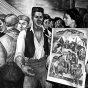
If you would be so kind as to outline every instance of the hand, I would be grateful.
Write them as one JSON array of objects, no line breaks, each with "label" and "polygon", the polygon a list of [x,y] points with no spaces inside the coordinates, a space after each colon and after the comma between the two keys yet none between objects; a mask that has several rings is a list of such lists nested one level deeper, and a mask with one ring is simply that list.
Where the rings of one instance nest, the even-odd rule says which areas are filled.
[{"label": "hand", "polygon": [[48,69],[50,61],[50,54],[47,58],[46,66],[47,68]]},{"label": "hand", "polygon": [[48,38],[48,41],[51,46],[51,34]]},{"label": "hand", "polygon": [[32,76],[33,76],[36,74],[29,72],[34,69],[30,68],[32,67],[27,66],[22,66],[22,70],[24,74]]},{"label": "hand", "polygon": [[88,63],[86,63],[85,70],[88,75]]}]

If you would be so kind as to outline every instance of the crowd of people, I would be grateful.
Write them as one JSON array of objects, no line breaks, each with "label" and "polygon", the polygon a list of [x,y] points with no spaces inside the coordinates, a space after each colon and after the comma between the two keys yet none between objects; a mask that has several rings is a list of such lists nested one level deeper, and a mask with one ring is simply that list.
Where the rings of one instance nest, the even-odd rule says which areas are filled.
[{"label": "crowd of people", "polygon": [[[52,32],[52,28],[78,28],[83,27],[83,21],[77,9],[75,8],[70,9],[66,11],[65,12],[62,20],[59,16],[54,18],[50,17],[50,15],[44,13],[44,9],[41,7],[33,7],[32,10],[31,18],[25,15],[21,15],[17,16],[13,14],[7,14],[6,16],[4,13],[0,19],[0,86],[3,86],[0,88],[53,88],[55,87],[55,83],[47,81],[46,81],[48,65],[49,58],[48,58],[50,51],[50,37]],[[66,86],[58,85],[58,88],[66,88]],[[67,88],[71,88],[69,87],[67,86]]]}]

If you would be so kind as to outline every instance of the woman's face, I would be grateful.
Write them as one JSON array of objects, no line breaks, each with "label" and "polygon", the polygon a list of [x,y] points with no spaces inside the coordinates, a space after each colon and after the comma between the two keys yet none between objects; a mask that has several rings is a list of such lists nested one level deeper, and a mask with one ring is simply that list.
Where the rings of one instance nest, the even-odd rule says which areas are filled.
[{"label": "woman's face", "polygon": [[70,15],[66,14],[65,14],[63,18],[64,22],[65,22],[65,26],[69,26],[70,27],[73,23],[73,21],[75,20],[71,19]]}]

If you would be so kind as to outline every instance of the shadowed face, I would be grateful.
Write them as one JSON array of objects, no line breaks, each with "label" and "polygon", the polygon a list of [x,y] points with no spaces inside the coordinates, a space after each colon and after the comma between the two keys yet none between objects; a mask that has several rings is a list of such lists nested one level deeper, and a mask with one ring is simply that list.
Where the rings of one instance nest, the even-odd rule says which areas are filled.
[{"label": "shadowed face", "polygon": [[41,12],[35,12],[35,13],[32,19],[33,20],[33,24],[37,26],[41,26],[43,23],[43,13]]}]

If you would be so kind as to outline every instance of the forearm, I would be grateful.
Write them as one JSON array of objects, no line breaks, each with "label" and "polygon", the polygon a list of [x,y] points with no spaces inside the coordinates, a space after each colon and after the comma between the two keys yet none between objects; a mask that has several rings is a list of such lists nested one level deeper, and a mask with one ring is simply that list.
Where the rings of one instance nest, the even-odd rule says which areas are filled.
[{"label": "forearm", "polygon": [[15,60],[16,64],[22,69],[22,68],[25,64],[25,60],[23,56],[20,55],[16,57]]}]

